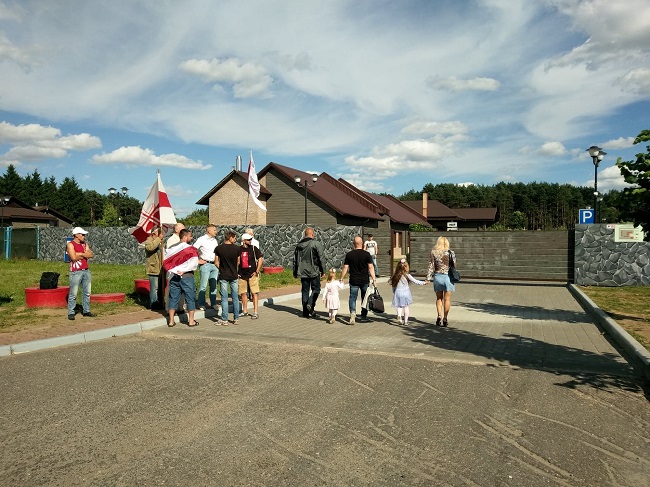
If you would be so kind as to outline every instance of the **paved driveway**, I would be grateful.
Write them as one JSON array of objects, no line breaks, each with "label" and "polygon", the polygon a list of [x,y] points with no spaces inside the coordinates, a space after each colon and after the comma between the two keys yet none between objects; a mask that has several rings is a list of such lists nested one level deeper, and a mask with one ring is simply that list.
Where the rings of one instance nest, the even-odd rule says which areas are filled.
[{"label": "paved driveway", "polygon": [[563,286],[464,284],[455,295],[451,329],[430,329],[432,288],[414,288],[413,325],[405,329],[386,319],[351,326],[298,318],[296,300],[280,301],[262,310],[260,320],[243,320],[240,326],[216,327],[205,317],[198,328],[160,328],[138,335],[0,358],[0,412],[2,416],[0,478],[9,485],[400,485],[527,486],[560,485],[638,486],[650,483],[650,412],[646,395],[617,351],[597,330]]}]

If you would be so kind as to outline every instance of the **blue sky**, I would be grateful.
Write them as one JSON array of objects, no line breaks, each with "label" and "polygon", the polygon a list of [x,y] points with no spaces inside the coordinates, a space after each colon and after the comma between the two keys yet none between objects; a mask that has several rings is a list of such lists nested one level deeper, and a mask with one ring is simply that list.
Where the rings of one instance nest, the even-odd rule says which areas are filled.
[{"label": "blue sky", "polygon": [[12,163],[22,176],[37,169],[43,177],[75,177],[82,188],[106,193],[108,187],[130,187],[129,194],[144,201],[158,168],[178,217],[197,209],[196,202],[230,171],[238,154],[246,164],[252,149],[258,171],[271,161],[309,171],[326,172],[370,191],[384,191],[397,195],[432,182],[488,184],[538,181],[593,185],[593,164],[584,149],[599,144],[608,154],[599,167],[599,190],[624,187],[615,164],[617,157],[629,160],[646,148],[631,145],[637,133],[650,127],[650,2],[639,0],[348,1],[198,0],[145,2],[118,0],[112,2],[0,0],[0,171]]}]

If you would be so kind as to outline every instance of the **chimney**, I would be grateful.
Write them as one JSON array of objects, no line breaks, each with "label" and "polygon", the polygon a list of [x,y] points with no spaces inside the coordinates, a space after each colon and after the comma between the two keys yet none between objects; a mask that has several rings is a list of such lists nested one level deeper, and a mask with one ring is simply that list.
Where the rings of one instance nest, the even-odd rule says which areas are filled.
[{"label": "chimney", "polygon": [[242,172],[242,161],[241,156],[236,156],[236,166],[235,164],[236,171]]},{"label": "chimney", "polygon": [[424,192],[423,191],[422,198],[422,213],[425,219],[428,218],[428,193]]}]

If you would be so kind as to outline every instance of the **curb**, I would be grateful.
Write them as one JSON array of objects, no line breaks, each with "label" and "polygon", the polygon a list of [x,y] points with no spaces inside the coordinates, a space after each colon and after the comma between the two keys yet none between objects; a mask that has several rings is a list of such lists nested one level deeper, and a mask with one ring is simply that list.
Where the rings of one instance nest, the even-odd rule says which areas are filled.
[{"label": "curb", "polygon": [[599,307],[573,283],[568,285],[569,290],[580,304],[589,312],[596,321],[630,357],[632,366],[645,378],[645,380],[650,382],[650,352],[646,349],[635,339]]}]

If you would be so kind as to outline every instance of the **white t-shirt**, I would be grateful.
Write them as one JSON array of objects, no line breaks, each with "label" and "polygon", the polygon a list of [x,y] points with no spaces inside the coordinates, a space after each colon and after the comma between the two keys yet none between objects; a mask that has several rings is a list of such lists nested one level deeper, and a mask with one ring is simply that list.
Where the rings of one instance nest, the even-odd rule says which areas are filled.
[{"label": "white t-shirt", "polygon": [[364,248],[370,255],[374,257],[376,253],[377,242],[373,240],[366,240],[364,244]]}]

